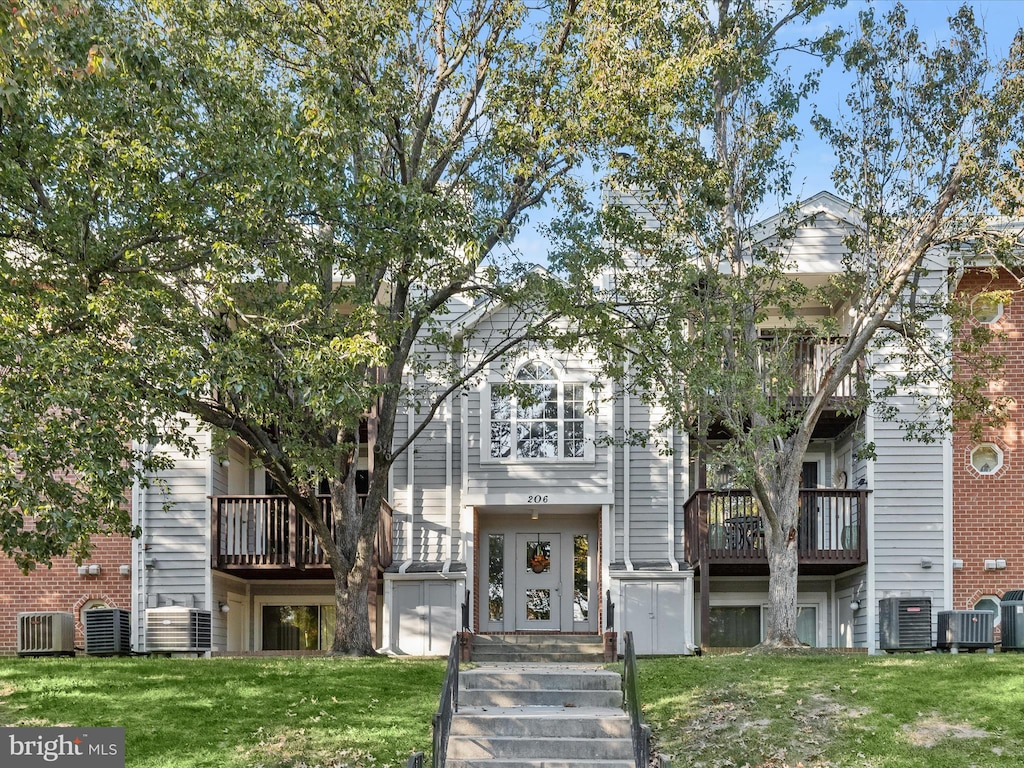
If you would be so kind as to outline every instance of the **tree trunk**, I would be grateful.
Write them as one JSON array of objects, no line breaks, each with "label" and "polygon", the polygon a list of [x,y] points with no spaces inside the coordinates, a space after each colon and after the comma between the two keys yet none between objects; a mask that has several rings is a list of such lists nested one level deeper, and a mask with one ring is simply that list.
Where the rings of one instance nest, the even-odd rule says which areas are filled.
[{"label": "tree trunk", "polygon": [[769,567],[768,606],[765,638],[761,645],[767,648],[800,647],[796,630],[798,579],[798,506],[799,492],[795,487],[792,492],[777,494],[775,523],[770,525],[766,533],[766,543]]},{"label": "tree trunk", "polygon": [[354,565],[348,572],[335,574],[335,595],[336,617],[334,637],[331,650],[331,655],[362,656],[376,656],[369,618],[368,607],[368,590],[372,565],[373,543],[371,538],[369,545],[369,557],[362,556],[364,549],[364,542],[360,541],[359,549],[360,553]]},{"label": "tree trunk", "polygon": [[368,495],[361,504],[356,492],[355,450],[353,451],[349,469],[342,484],[332,484],[332,495],[334,506],[334,540],[336,551],[330,562],[335,579],[336,622],[331,655],[368,656],[376,655],[368,612],[368,592],[374,559],[374,546],[381,504],[381,480],[387,471],[375,467]]}]

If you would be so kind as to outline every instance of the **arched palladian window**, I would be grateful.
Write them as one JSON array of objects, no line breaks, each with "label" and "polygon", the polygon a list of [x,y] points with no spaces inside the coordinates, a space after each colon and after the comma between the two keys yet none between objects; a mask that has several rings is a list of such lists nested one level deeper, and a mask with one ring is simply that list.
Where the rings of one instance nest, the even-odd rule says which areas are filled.
[{"label": "arched palladian window", "polygon": [[555,460],[562,459],[582,459],[586,457],[584,384],[580,382],[568,382],[561,380],[551,366],[541,361],[530,361],[519,369],[515,378],[515,385],[493,384],[490,390],[490,449],[488,454],[491,459]]}]

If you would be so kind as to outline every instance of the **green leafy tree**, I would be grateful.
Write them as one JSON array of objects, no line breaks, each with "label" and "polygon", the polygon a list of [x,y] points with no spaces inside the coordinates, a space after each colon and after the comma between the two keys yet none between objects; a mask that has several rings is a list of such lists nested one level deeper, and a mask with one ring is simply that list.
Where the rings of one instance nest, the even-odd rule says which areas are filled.
[{"label": "green leafy tree", "polygon": [[[841,385],[873,350],[884,347],[892,368],[867,371],[885,386],[860,388],[848,408],[856,414],[873,401],[882,417],[900,418],[891,397],[897,390],[918,396],[926,409],[920,422],[906,424],[909,436],[927,440],[948,427],[951,407],[977,407],[987,419],[1000,417],[999,404],[976,397],[978,380],[952,388],[944,320],[956,311],[946,290],[926,291],[927,275],[946,274],[946,259],[955,265],[980,250],[1002,255],[1007,247],[985,228],[990,193],[1021,130],[1021,38],[1005,61],[994,65],[985,56],[984,38],[968,7],[956,12],[948,41],[926,46],[899,5],[879,19],[867,9],[843,50],[837,32],[800,40],[798,32],[831,4],[801,0],[786,4],[723,0],[710,4],[618,4],[604,20],[616,32],[598,41],[595,56],[618,118],[610,124],[612,141],[624,150],[616,157],[598,229],[567,220],[558,232],[569,244],[558,265],[574,277],[566,303],[587,308],[580,325],[607,336],[608,370],[665,406],[668,421],[689,430],[706,459],[712,453],[737,469],[735,483],[749,488],[761,511],[770,573],[765,647],[796,646],[799,495],[803,457],[820,418]],[[842,120],[816,119],[817,127],[838,151],[837,191],[854,204],[841,272],[822,287],[805,285],[785,249],[797,222],[792,204],[766,226],[756,226],[767,206],[790,196],[789,144],[799,140],[795,119],[815,87],[816,72],[801,82],[791,79],[780,57],[796,50],[816,55],[826,64],[839,54],[854,81]],[[821,379],[809,381],[793,360],[808,338],[827,341],[832,351]],[[850,327],[801,311],[807,303],[842,308]],[[985,358],[983,342],[957,351]]]},{"label": "green leafy tree", "polygon": [[[461,357],[468,335],[453,337],[442,320],[455,296],[499,296],[511,306],[536,293],[514,264],[501,269],[494,249],[511,239],[528,209],[570,188],[581,145],[576,106],[585,87],[586,67],[576,51],[581,12],[572,0],[532,8],[504,0],[357,0],[337,4],[219,0],[185,4],[157,1],[133,3],[28,4],[4,15],[3,111],[0,126],[0,278],[8,295],[0,325],[3,364],[0,401],[9,417],[2,433],[3,548],[25,564],[69,550],[82,555],[90,532],[130,528],[119,502],[129,481],[159,468],[156,441],[188,447],[188,418],[242,441],[315,532],[334,574],[337,616],[333,653],[373,653],[366,607],[374,538],[390,465],[412,441],[394,442],[396,413],[405,406],[421,411],[421,430],[443,401],[483,364],[543,330],[545,316],[499,338],[475,340],[485,351],[468,362]],[[376,428],[376,447],[365,505],[355,494],[361,422],[369,417]],[[320,478],[329,481],[333,519],[328,519],[315,490]],[[37,518],[34,532],[22,524],[22,511]]]}]

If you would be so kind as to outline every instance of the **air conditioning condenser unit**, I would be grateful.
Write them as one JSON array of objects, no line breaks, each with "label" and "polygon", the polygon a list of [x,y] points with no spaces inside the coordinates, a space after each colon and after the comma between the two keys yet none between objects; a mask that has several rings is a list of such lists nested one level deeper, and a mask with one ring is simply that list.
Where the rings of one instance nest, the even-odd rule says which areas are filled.
[{"label": "air conditioning condenser unit", "polygon": [[880,649],[887,651],[920,651],[933,649],[931,599],[927,597],[890,597],[879,600],[879,623]]},{"label": "air conditioning condenser unit", "polygon": [[54,612],[24,612],[18,614],[17,633],[17,654],[21,656],[74,655],[74,634],[75,624],[74,615],[69,612]]},{"label": "air conditioning condenser unit", "polygon": [[131,654],[131,612],[122,609],[112,608],[96,608],[84,612],[85,653],[89,655],[106,656]]},{"label": "air conditioning condenser unit", "polygon": [[1024,651],[1024,589],[1006,591],[1000,601],[1001,619],[1001,651]]},{"label": "air conditioning condenser unit", "polygon": [[953,611],[940,611],[937,615],[937,629],[936,648],[956,653],[961,649],[969,650],[987,649],[990,654],[994,651],[994,612],[979,610],[955,610]]},{"label": "air conditioning condenser unit", "polygon": [[152,653],[191,652],[203,652],[211,650],[212,637],[210,611],[184,607],[172,606],[147,609],[145,617],[146,641],[146,651]]}]

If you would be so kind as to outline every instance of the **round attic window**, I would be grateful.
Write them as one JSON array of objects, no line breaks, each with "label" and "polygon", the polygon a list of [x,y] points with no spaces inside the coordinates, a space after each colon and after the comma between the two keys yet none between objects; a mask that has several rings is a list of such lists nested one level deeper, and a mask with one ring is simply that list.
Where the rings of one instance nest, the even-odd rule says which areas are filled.
[{"label": "round attic window", "polygon": [[972,302],[971,309],[972,315],[979,323],[989,324],[993,323],[1000,319],[1003,312],[1003,304],[990,296],[981,295],[975,298]]},{"label": "round attic window", "polygon": [[1001,468],[1003,461],[1003,455],[1001,449],[994,445],[990,444],[983,444],[974,448],[971,453],[971,466],[979,473],[985,475],[990,475],[995,473]]}]

